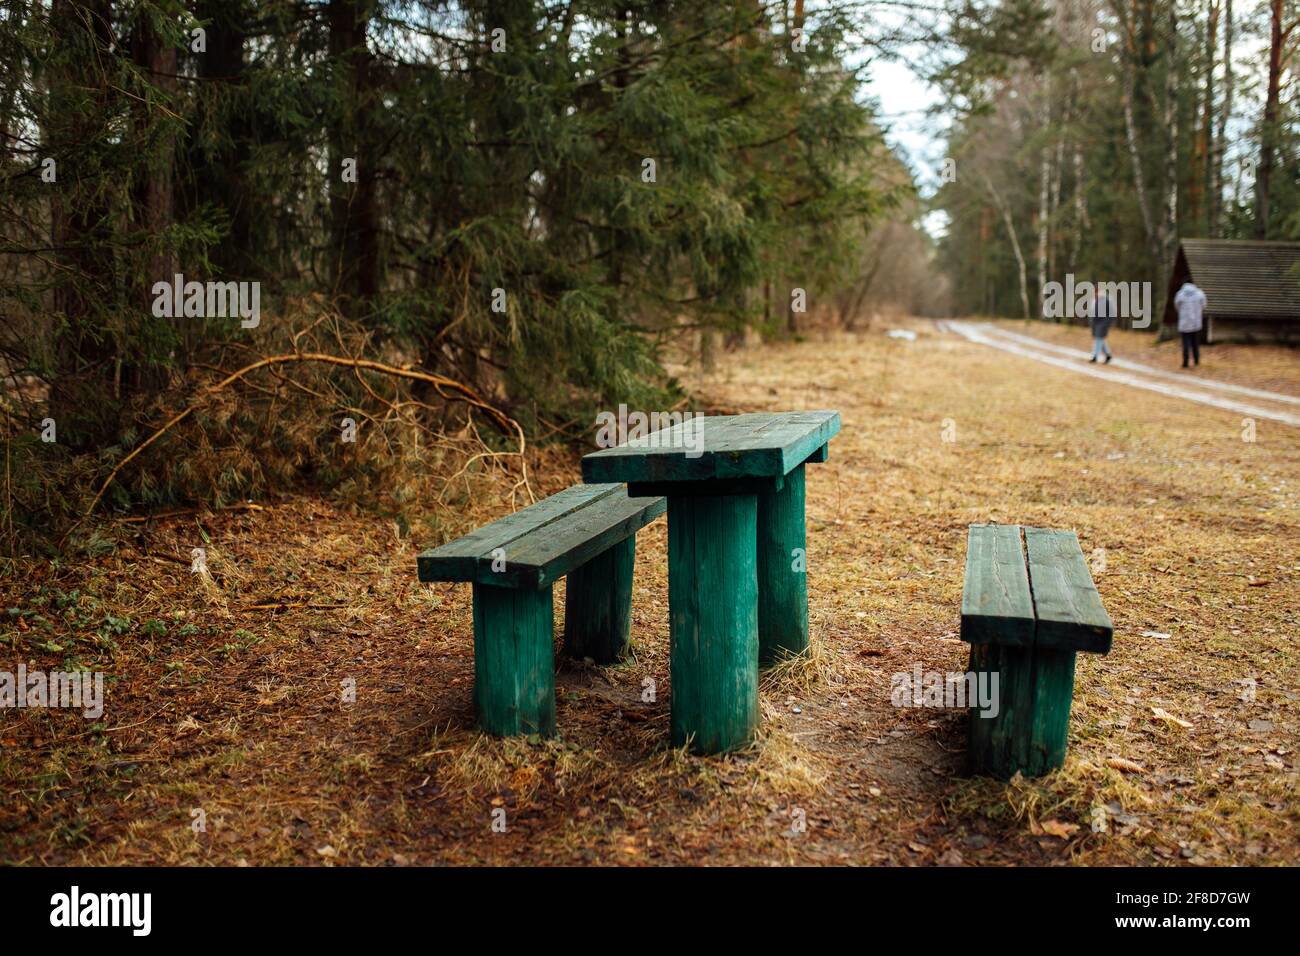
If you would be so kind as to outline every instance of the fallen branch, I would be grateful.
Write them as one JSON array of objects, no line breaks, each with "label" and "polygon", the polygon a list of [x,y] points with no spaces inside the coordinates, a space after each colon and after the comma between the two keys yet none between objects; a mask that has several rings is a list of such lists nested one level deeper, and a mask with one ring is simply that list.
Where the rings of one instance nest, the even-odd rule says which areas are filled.
[{"label": "fallen branch", "polygon": [[339,609],[349,607],[347,603],[337,603],[329,604],[323,603],[295,602],[293,603],[267,603],[248,605],[244,605],[240,609],[245,611],[268,610],[276,611],[288,609]]},{"label": "fallen branch", "polygon": [[[400,368],[371,360],[342,357],[325,353],[309,352],[277,355],[262,358],[232,373],[219,382],[204,389],[193,402],[166,422],[115,466],[103,482],[83,517],[87,517],[94,511],[105,492],[122,469],[170,429],[188,417],[210,396],[258,369],[298,362],[314,362],[358,369],[364,369],[431,384],[442,398],[449,400],[457,399],[483,411],[504,434],[514,433],[520,440],[519,455],[523,461],[525,442],[522,428],[516,421],[482,399],[473,389],[452,379],[418,370]],[[527,482],[527,470],[524,464],[524,478]]]},{"label": "fallen branch", "polygon": [[133,516],[118,518],[123,523],[143,523],[175,517],[195,515],[210,512],[216,514],[228,512],[259,511],[266,510],[264,506],[251,502],[247,502],[216,509],[196,508],[190,508],[156,513],[140,516]]}]

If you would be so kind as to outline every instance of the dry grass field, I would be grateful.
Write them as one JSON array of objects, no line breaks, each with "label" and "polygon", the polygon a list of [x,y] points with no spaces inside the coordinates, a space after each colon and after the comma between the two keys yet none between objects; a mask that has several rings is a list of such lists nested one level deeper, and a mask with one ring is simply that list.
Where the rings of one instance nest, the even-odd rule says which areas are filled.
[{"label": "dry grass field", "polygon": [[[106,710],[98,722],[56,710],[0,713],[0,863],[414,865],[443,864],[1294,864],[1300,861],[1300,648],[1300,429],[1263,421],[1245,442],[1241,416],[1006,355],[915,320],[913,342],[874,332],[749,349],[723,357],[713,375],[690,380],[700,407],[722,412],[838,408],[844,425],[826,463],[808,468],[811,655],[764,678],[762,736],[747,752],[698,759],[668,748],[669,680],[665,521],[658,520],[639,535],[632,660],[608,669],[557,660],[558,740],[491,740],[472,729],[472,621],[468,585],[418,585],[415,553],[511,509],[508,481],[475,471],[426,523],[407,528],[332,501],[297,497],[233,511],[104,523],[102,555],[12,566],[0,581],[2,656],[49,669],[71,662],[108,674]],[[890,675],[914,668],[965,670],[966,647],[957,639],[966,525],[987,520],[1076,529],[1117,632],[1109,656],[1080,655],[1067,765],[1044,779],[1004,783],[964,776],[964,712],[890,706]],[[1200,375],[1300,395],[1300,355],[1282,348],[1209,347]],[[531,472],[538,497],[578,480],[577,456],[553,448],[533,455]],[[1175,344],[1117,332],[1117,353],[1150,364],[1176,365]],[[1033,327],[1021,330],[1085,348],[1081,330]],[[190,574],[191,548],[206,547],[208,575]],[[505,809],[506,832],[493,831],[493,810]]]}]

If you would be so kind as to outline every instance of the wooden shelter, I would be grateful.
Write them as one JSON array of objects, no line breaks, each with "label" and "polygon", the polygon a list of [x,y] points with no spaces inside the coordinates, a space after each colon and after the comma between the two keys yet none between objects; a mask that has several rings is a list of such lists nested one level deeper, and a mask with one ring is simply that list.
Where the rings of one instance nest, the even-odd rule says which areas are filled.
[{"label": "wooden shelter", "polygon": [[1205,239],[1183,239],[1180,244],[1167,293],[1162,333],[1176,333],[1177,314],[1172,301],[1179,288],[1189,279],[1205,292],[1207,301],[1202,339],[1207,342],[1234,340],[1244,341],[1273,340],[1300,342],[1300,242]]}]

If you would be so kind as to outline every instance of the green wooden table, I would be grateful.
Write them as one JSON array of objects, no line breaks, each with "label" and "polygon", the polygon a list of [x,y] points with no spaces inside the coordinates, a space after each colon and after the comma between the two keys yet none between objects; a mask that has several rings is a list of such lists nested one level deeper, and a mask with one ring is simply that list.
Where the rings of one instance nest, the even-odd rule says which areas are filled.
[{"label": "green wooden table", "polygon": [[750,742],[758,724],[758,666],[806,650],[808,641],[804,464],[826,460],[829,440],[839,432],[840,418],[835,410],[703,417],[583,457],[584,482],[627,482],[629,496],[666,496],[669,520],[669,576],[673,743],[703,753],[721,753]]}]

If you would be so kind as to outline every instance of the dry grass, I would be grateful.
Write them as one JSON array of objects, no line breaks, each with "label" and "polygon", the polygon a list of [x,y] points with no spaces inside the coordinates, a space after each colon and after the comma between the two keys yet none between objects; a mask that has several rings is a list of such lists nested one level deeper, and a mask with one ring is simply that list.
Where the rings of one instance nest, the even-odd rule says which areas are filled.
[{"label": "dry grass", "polygon": [[[472,729],[472,623],[468,587],[415,582],[416,550],[509,510],[509,476],[470,471],[461,492],[408,529],[317,498],[261,502],[266,509],[101,526],[102,551],[75,563],[27,562],[2,579],[4,659],[47,668],[79,664],[108,672],[107,711],[97,724],[61,711],[15,711],[0,716],[0,860],[22,863],[470,864],[475,863],[1295,863],[1300,857],[1296,766],[1300,555],[1300,431],[1266,423],[1248,445],[1233,414],[1067,373],[980,347],[915,321],[915,343],[873,335],[741,351],[696,385],[704,402],[721,410],[839,408],[844,430],[808,481],[813,654],[768,673],[762,685],[764,729],[751,749],[725,758],[699,759],[667,746],[669,684],[664,522],[655,522],[638,537],[633,660],[609,668],[558,662],[558,741],[485,739]],[[913,668],[964,670],[966,647],[956,638],[966,524],[991,519],[1077,529],[1086,553],[1105,553],[1097,583],[1118,630],[1110,656],[1080,655],[1068,764],[1047,779],[1004,783],[962,776],[964,715],[889,705],[890,674]],[[1277,389],[1290,380],[1276,353],[1206,350],[1203,373]],[[576,480],[575,460],[554,450],[531,460],[540,495]],[[210,577],[196,582],[187,559],[192,547],[207,546]],[[356,703],[341,701],[343,681],[355,681]],[[1115,341],[1130,356],[1143,341]],[[1092,830],[1101,806],[1106,832]]]}]

